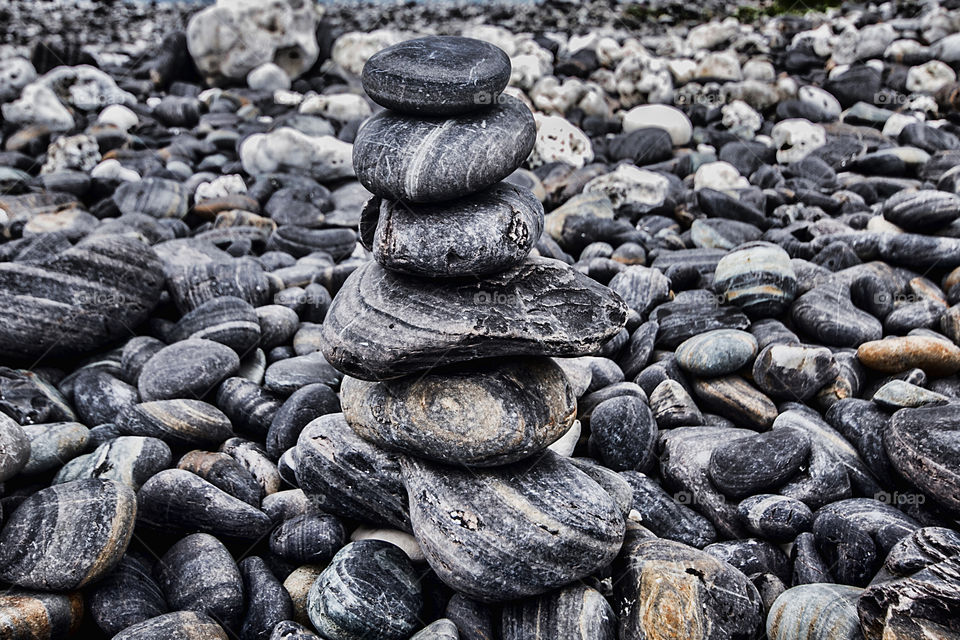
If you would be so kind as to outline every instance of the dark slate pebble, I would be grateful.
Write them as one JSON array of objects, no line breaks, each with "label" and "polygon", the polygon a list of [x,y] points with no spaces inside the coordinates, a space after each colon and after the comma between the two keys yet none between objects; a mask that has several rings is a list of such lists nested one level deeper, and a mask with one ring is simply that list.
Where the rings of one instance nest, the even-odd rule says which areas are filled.
[{"label": "dark slate pebble", "polygon": [[161,615],[168,611],[167,604],[162,591],[152,576],[152,568],[145,558],[136,555],[126,554],[116,568],[92,589],[88,601],[89,610],[98,627],[110,637],[131,626]]},{"label": "dark slate pebble", "polygon": [[650,471],[656,459],[655,445],[658,432],[657,424],[649,406],[641,398],[623,396],[603,401],[591,412],[589,445],[606,467],[618,471],[627,470]]},{"label": "dark slate pebble", "polygon": [[281,399],[250,380],[238,377],[231,377],[220,383],[216,398],[216,404],[237,428],[262,438],[266,435],[276,415],[283,403]]},{"label": "dark slate pebble", "polygon": [[776,489],[796,474],[808,458],[810,451],[810,441],[802,432],[786,429],[780,429],[737,440],[714,449],[711,455],[708,470],[711,480],[724,494],[734,498],[741,498],[761,492]]},{"label": "dark slate pebble", "polygon": [[116,436],[99,445],[92,453],[76,457],[63,466],[54,478],[52,485],[88,478],[99,478],[116,481],[126,485],[136,491],[152,476],[171,465],[172,455],[169,445],[156,438],[133,436]]},{"label": "dark slate pebble", "polygon": [[410,496],[412,529],[431,567],[445,583],[461,592],[484,601],[498,601],[539,594],[586,576],[609,564],[621,546],[625,525],[618,506],[605,490],[569,462],[550,452],[539,458],[490,469],[470,470],[439,466],[412,458],[402,459],[403,480]]},{"label": "dark slate pebble", "polygon": [[138,494],[138,523],[158,531],[169,532],[208,532],[232,538],[247,539],[257,539],[271,528],[272,524],[264,512],[230,495],[193,473],[178,468],[159,472],[145,483]]},{"label": "dark slate pebble", "polygon": [[751,533],[774,542],[791,542],[802,532],[809,531],[813,520],[813,513],[805,504],[797,500],[774,494],[758,494],[742,500],[737,507],[745,528]]},{"label": "dark slate pebble", "polygon": [[451,36],[429,36],[405,41],[382,50],[370,57],[364,66],[361,78],[364,90],[376,103],[395,111],[413,114],[447,116],[471,112],[495,103],[509,80],[511,72],[511,61],[504,51],[489,43],[471,38]]},{"label": "dark slate pebble", "polygon": [[346,518],[378,525],[388,525],[407,531],[411,528],[407,508],[407,497],[400,474],[398,456],[359,437],[347,424],[342,413],[323,415],[309,424],[301,432],[295,451],[296,477],[299,485],[321,510]]},{"label": "dark slate pebble", "polygon": [[629,484],[633,490],[633,507],[641,515],[641,524],[658,536],[666,539],[684,543],[697,548],[701,548],[716,541],[716,532],[711,522],[692,509],[693,498],[691,494],[683,492],[671,496],[654,480],[641,473],[627,471],[620,474]]},{"label": "dark slate pebble", "polygon": [[314,627],[325,637],[331,640],[349,640],[372,637],[388,640],[406,640],[418,626],[423,599],[419,576],[403,551],[390,543],[374,540],[352,542],[340,550],[316,580],[309,591],[307,609]]},{"label": "dark slate pebble", "polygon": [[232,296],[220,296],[206,301],[183,316],[172,330],[171,338],[176,341],[204,339],[226,345],[235,351],[241,357],[258,346],[260,339],[260,327],[257,315],[252,305],[245,300]]},{"label": "dark slate pebble", "polygon": [[203,339],[188,339],[166,347],[153,356],[144,366],[139,377],[138,384],[141,398],[145,401],[179,398],[190,399],[200,399],[212,392],[222,380],[236,373],[240,365],[239,357],[232,349],[219,343]]},{"label": "dark slate pebble", "polygon": [[310,513],[297,516],[286,520],[271,533],[269,542],[270,550],[277,556],[298,564],[322,564],[328,561],[343,545],[346,538],[346,531],[342,522],[334,516],[322,513]]},{"label": "dark slate pebble", "polygon": [[850,299],[849,290],[840,284],[824,284],[813,289],[798,297],[791,310],[792,319],[798,328],[824,345],[842,347],[855,347],[865,342],[880,339],[883,329],[879,320],[854,306]]},{"label": "dark slate pebble", "polygon": [[791,569],[788,557],[779,546],[769,541],[751,538],[740,540],[721,541],[707,546],[702,550],[714,557],[735,567],[743,573],[748,576],[764,573],[775,575],[783,582],[789,582]]},{"label": "dark slate pebble", "polygon": [[269,455],[277,459],[283,452],[295,446],[302,430],[309,422],[323,415],[340,412],[339,396],[327,385],[316,383],[303,386],[288,397],[274,415],[266,436],[266,448]]},{"label": "dark slate pebble", "polygon": [[960,195],[931,189],[916,190],[903,190],[884,201],[882,209],[883,217],[906,231],[918,233],[929,233],[944,227],[960,217]]},{"label": "dark slate pebble", "polygon": [[902,410],[895,413],[883,436],[885,449],[894,468],[911,484],[955,516],[960,515],[960,470],[956,463],[960,454],[960,405],[951,404],[945,406]]},{"label": "dark slate pebble", "polygon": [[571,639],[615,640],[617,636],[617,618],[612,608],[602,594],[589,586],[581,584],[570,586],[550,594],[513,603],[505,607],[502,615],[501,640],[550,640],[562,638]]},{"label": "dark slate pebble", "polygon": [[834,579],[831,573],[831,568],[820,555],[817,549],[814,534],[810,532],[803,532],[797,536],[791,549],[792,585],[824,583],[833,583]]},{"label": "dark slate pebble", "polygon": [[251,556],[244,559],[238,563],[238,568],[243,579],[243,590],[247,604],[240,631],[240,640],[270,640],[274,630],[278,624],[293,617],[292,603],[289,595],[271,571],[263,559],[257,556]]},{"label": "dark slate pebble", "polygon": [[117,415],[116,424],[119,431],[128,435],[154,437],[178,446],[216,445],[233,436],[232,426],[227,416],[214,406],[200,400],[179,399],[146,402],[126,408]]},{"label": "dark slate pebble", "polygon": [[73,391],[73,402],[80,420],[90,428],[103,424],[113,422],[120,410],[139,401],[139,394],[137,388],[130,385],[105,371],[94,369],[83,370],[75,379]]},{"label": "dark slate pebble", "polygon": [[495,105],[483,110],[449,119],[435,118],[420,118],[384,111],[367,120],[358,132],[353,149],[354,168],[361,184],[373,193],[387,199],[398,199],[416,202],[433,202],[461,197],[495,184],[513,172],[530,154],[536,138],[536,129],[533,117],[526,105],[511,96],[502,96]]},{"label": "dark slate pebble", "polygon": [[244,584],[240,573],[230,553],[219,540],[208,534],[198,533],[186,537],[175,543],[158,562],[158,581],[172,609],[198,612],[208,615],[227,628],[238,628],[244,609]]},{"label": "dark slate pebble", "polygon": [[115,635],[113,640],[153,640],[157,638],[163,638],[167,640],[229,640],[229,636],[217,622],[206,614],[192,611],[178,611],[150,619],[130,627]]},{"label": "dark slate pebble", "polygon": [[226,493],[254,507],[259,507],[262,496],[262,488],[253,476],[235,460],[230,456],[224,453],[194,450],[184,455],[177,464],[177,468],[193,473],[205,480]]},{"label": "dark slate pebble", "polygon": [[30,440],[20,425],[6,415],[0,412],[0,482],[4,482],[14,477],[24,468],[30,457]]},{"label": "dark slate pebble", "polygon": [[486,190],[454,201],[432,204],[413,204],[389,200],[382,201],[372,248],[374,257],[385,269],[428,277],[449,277],[480,276],[514,268],[524,261],[543,231],[543,206],[528,189],[502,182]]},{"label": "dark slate pebble", "polygon": [[753,380],[758,387],[773,398],[804,401],[815,395],[818,390],[828,382],[836,378],[840,370],[833,353],[828,348],[796,344],[771,344],[760,351],[753,365]]}]

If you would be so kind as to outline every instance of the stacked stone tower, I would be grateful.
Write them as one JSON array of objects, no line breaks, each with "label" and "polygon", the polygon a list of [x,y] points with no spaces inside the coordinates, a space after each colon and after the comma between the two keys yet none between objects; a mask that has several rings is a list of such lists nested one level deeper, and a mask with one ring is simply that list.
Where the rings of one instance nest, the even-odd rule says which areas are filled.
[{"label": "stacked stone tower", "polygon": [[[625,326],[626,307],[615,294],[562,262],[530,255],[543,229],[543,207],[528,189],[503,181],[528,157],[537,136],[533,116],[522,102],[503,93],[511,72],[508,55],[491,44],[461,37],[427,37],[401,43],[372,56],[363,72],[363,85],[372,99],[387,108],[360,128],[353,148],[357,178],[376,196],[365,210],[360,235],[375,259],[351,274],[334,300],[322,328],[323,354],[344,375],[340,397],[346,423],[365,441],[400,457],[402,480],[409,502],[409,524],[434,571],[454,589],[484,601],[505,600],[544,592],[587,575],[608,564],[620,548],[624,530],[623,514],[609,494],[574,464],[546,449],[573,425],[577,398],[553,357],[590,355]],[[387,489],[381,502],[367,501],[369,510],[390,501]],[[383,519],[403,519],[394,511]]]}]

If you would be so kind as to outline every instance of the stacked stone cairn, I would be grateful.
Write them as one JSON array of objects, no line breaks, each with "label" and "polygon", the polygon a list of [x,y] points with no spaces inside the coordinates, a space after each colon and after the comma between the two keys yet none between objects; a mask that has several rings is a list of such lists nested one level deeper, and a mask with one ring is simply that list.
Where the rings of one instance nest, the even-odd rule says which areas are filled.
[{"label": "stacked stone cairn", "polygon": [[[353,159],[359,181],[375,195],[365,210],[360,234],[374,258],[350,275],[332,303],[322,329],[321,348],[328,361],[345,375],[341,387],[342,413],[323,416],[308,425],[298,441],[294,463],[300,486],[325,512],[413,533],[431,568],[445,584],[474,601],[496,602],[543,594],[608,567],[621,548],[625,532],[624,508],[584,470],[547,447],[572,430],[576,416],[576,393],[555,357],[593,354],[626,325],[626,306],[616,294],[561,261],[530,255],[545,223],[542,205],[527,188],[506,180],[529,155],[537,135],[533,116],[521,100],[502,94],[512,71],[507,54],[491,44],[462,37],[426,37],[401,43],[372,56],[363,72],[363,86],[373,100],[388,108],[371,118],[357,133]],[[383,637],[405,638],[416,626],[412,620],[391,629],[370,629]],[[311,600],[310,618],[321,632],[333,614]]]}]

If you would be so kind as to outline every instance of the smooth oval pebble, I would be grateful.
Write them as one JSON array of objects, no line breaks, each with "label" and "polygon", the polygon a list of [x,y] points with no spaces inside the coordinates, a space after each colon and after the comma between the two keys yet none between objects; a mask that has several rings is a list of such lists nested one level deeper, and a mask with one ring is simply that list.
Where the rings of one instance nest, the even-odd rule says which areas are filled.
[{"label": "smooth oval pebble", "polygon": [[650,471],[656,458],[655,444],[658,432],[658,428],[652,412],[646,402],[639,398],[627,396],[622,396],[606,400],[598,404],[593,410],[590,417],[590,434],[588,445],[608,468],[617,471],[627,470]]},{"label": "smooth oval pebble", "polygon": [[137,382],[141,400],[148,401],[180,398],[198,400],[211,393],[221,381],[237,372],[240,366],[239,356],[230,347],[205,339],[187,339],[173,344],[161,350],[145,363]]},{"label": "smooth oval pebble", "polygon": [[382,541],[369,540],[350,543],[338,552],[327,567],[317,578],[310,590],[307,603],[309,617],[314,626],[323,636],[332,640],[361,640],[372,637],[388,640],[406,640],[417,627],[423,600],[419,578],[408,558],[398,547]]},{"label": "smooth oval pebble", "polygon": [[529,190],[502,182],[484,191],[453,201],[431,204],[415,204],[386,200],[382,202],[372,247],[374,257],[385,269],[427,277],[449,277],[482,276],[513,268],[522,263],[543,231],[543,206]]},{"label": "smooth oval pebble", "polygon": [[585,585],[573,585],[552,593],[511,604],[504,608],[501,629],[502,640],[552,640],[562,638],[572,640],[615,640],[617,636],[617,618],[607,600],[597,591]]},{"label": "smooth oval pebble", "polygon": [[675,353],[678,363],[684,370],[696,375],[706,377],[721,376],[735,372],[750,362],[757,353],[757,342],[753,335],[744,331],[720,329],[703,333],[688,339],[677,347]]},{"label": "smooth oval pebble", "polygon": [[525,104],[510,96],[504,96],[487,109],[446,119],[410,116],[384,111],[367,120],[357,133],[353,148],[353,162],[358,180],[371,192],[383,198],[416,202],[433,202],[452,199],[475,192],[499,182],[521,165],[533,148],[536,136],[536,127],[532,114]]},{"label": "smooth oval pebble", "polygon": [[445,583],[461,592],[484,601],[498,601],[539,594],[587,575],[611,562],[621,544],[625,524],[615,501],[593,480],[564,459],[550,452],[535,460],[488,469],[470,471],[436,465],[412,458],[402,459],[403,480],[409,494],[412,529],[430,565]]},{"label": "smooth oval pebble", "polygon": [[954,193],[929,189],[915,191],[904,189],[883,202],[882,215],[886,219],[907,231],[922,233],[932,232],[949,224],[960,216],[960,196]]},{"label": "smooth oval pebble", "polygon": [[269,542],[270,550],[278,556],[295,563],[311,564],[321,564],[327,561],[342,547],[346,537],[346,531],[342,522],[335,517],[324,513],[304,514],[286,520],[271,533]]},{"label": "smooth oval pebble", "polygon": [[30,457],[30,440],[19,424],[5,414],[0,412],[0,482],[4,482],[16,476],[27,463]]},{"label": "smooth oval pebble", "polygon": [[960,371],[960,348],[946,340],[921,336],[910,335],[901,337],[890,337],[861,344],[857,350],[857,356],[860,362],[869,368],[887,373],[897,373],[914,368],[922,369],[932,376],[947,376]]},{"label": "smooth oval pebble", "polygon": [[809,530],[813,521],[813,513],[806,505],[798,500],[774,494],[756,494],[741,501],[738,507],[738,512],[745,526],[749,532],[775,542],[789,542],[794,540],[798,534]]},{"label": "smooth oval pebble", "polygon": [[741,498],[777,488],[790,479],[805,464],[810,452],[809,439],[801,432],[788,429],[778,429],[738,440],[715,448],[711,454],[708,470],[711,480],[724,494],[734,498]]},{"label": "smooth oval pebble", "polygon": [[202,531],[239,539],[257,539],[271,528],[272,524],[268,516],[257,508],[221,490],[197,475],[181,469],[169,469],[156,474],[143,485],[138,494],[139,511],[138,523],[159,531],[175,533]]},{"label": "smooth oval pebble", "polygon": [[417,633],[411,636],[410,640],[460,640],[461,638],[457,625],[447,618],[442,618],[432,623]]},{"label": "smooth oval pebble", "polygon": [[237,627],[241,618],[244,605],[243,580],[231,554],[219,540],[208,534],[198,533],[183,538],[173,545],[158,562],[158,581],[171,608],[194,611],[208,615],[227,628]]},{"label": "smooth oval pebble", "polygon": [[797,586],[784,592],[775,601],[767,618],[766,631],[770,640],[858,640],[861,636],[856,604],[864,589],[846,585],[810,584]]},{"label": "smooth oval pebble", "polygon": [[849,290],[841,284],[833,283],[818,286],[798,297],[791,308],[791,316],[797,328],[813,338],[819,343],[827,346],[846,347],[856,347],[863,343],[880,339],[883,334],[883,328],[879,320],[868,313],[855,307],[850,299]]},{"label": "smooth oval pebble", "polygon": [[52,485],[87,478],[99,478],[116,481],[126,485],[135,491],[139,489],[143,483],[155,474],[171,465],[172,455],[169,445],[156,438],[133,436],[118,436],[97,447],[93,453],[75,458],[63,466],[54,478]]},{"label": "smooth oval pebble", "polygon": [[130,487],[109,480],[87,479],[42,489],[22,502],[6,521],[0,536],[0,580],[25,588],[58,591],[72,590],[99,580],[119,563],[132,537],[137,511],[136,496]]},{"label": "smooth oval pebble", "polygon": [[361,436],[383,447],[443,462],[482,466],[491,466],[509,463],[543,450],[569,429],[576,415],[576,400],[562,370],[550,358],[527,358],[486,362],[438,370],[386,382],[372,383],[348,377],[344,380],[341,395],[344,416],[351,428]]},{"label": "smooth oval pebble", "polygon": [[398,112],[416,114],[449,116],[481,109],[494,103],[510,79],[511,63],[505,52],[493,44],[472,38],[452,36],[429,36],[408,40],[379,51],[368,59],[363,69],[361,78],[364,90],[374,102]]},{"label": "smooth oval pebble", "polygon": [[229,636],[217,622],[206,614],[192,611],[178,611],[150,619],[130,627],[115,635],[113,640],[153,640],[159,638],[166,640],[229,640]]},{"label": "smooth oval pebble", "polygon": [[514,269],[479,282],[455,281],[428,281],[389,273],[371,261],[350,275],[332,304],[322,328],[323,352],[329,362],[346,374],[362,379],[383,380],[442,364],[448,364],[486,357],[512,355],[576,356],[590,354],[619,332],[626,319],[626,307],[620,299],[606,288],[557,260],[535,258]]},{"label": "smooth oval pebble", "polygon": [[347,424],[342,413],[324,415],[308,424],[301,433],[295,450],[296,474],[299,486],[313,499],[319,509],[342,517],[378,525],[388,524],[406,531],[410,530],[406,494],[400,474],[398,456],[359,437]]},{"label": "smooth oval pebble", "polygon": [[162,592],[152,575],[152,566],[143,558],[127,553],[116,568],[94,587],[87,600],[90,612],[98,627],[105,633],[112,636],[131,626],[161,615],[168,611],[166,601]]},{"label": "smooth oval pebble", "polygon": [[0,597],[0,636],[8,640],[34,640],[41,639],[58,640],[74,634],[80,627],[83,615],[83,596],[78,592],[62,594],[26,591],[15,589],[8,589]]},{"label": "smooth oval pebble", "polygon": [[951,404],[946,406],[901,410],[896,412],[883,437],[885,448],[893,467],[912,484],[954,515],[960,515],[960,468],[956,463],[960,454],[960,406]]},{"label": "smooth oval pebble", "polygon": [[234,350],[241,357],[255,348],[260,342],[260,325],[256,312],[250,303],[235,296],[220,296],[204,302],[183,316],[177,323],[171,333],[171,337],[176,341],[205,339],[225,345]]},{"label": "smooth oval pebble", "polygon": [[262,488],[252,474],[226,453],[212,452],[194,450],[187,453],[178,461],[177,468],[191,472],[209,482],[226,493],[255,507],[259,507],[262,496]]},{"label": "smooth oval pebble", "polygon": [[117,207],[122,214],[141,213],[157,218],[181,218],[187,213],[189,204],[189,193],[183,184],[169,179],[154,177],[147,177],[134,182],[123,182],[115,191],[112,198]]},{"label": "smooth oval pebble", "polygon": [[292,602],[290,596],[262,558],[254,555],[241,560],[238,565],[243,581],[244,594],[247,605],[239,637],[254,640],[267,640],[278,624],[293,617]]},{"label": "smooth oval pebble", "polygon": [[694,394],[702,402],[704,407],[729,419],[736,425],[760,431],[768,428],[777,416],[777,408],[770,399],[744,379],[737,375],[728,375],[722,377],[694,380],[692,386]]},{"label": "smooth oval pebble", "polygon": [[64,460],[69,460],[78,455],[86,449],[89,441],[89,429],[81,424],[73,422],[63,422],[50,424],[25,425],[22,429],[30,441],[30,458],[21,472],[27,474],[35,474],[53,469],[62,464]]},{"label": "smooth oval pebble", "polygon": [[116,424],[119,432],[130,435],[154,437],[169,443],[181,446],[193,446],[216,445],[233,436],[232,426],[227,416],[214,406],[199,400],[178,399],[145,402],[122,410],[117,417]]},{"label": "smooth oval pebble", "polygon": [[775,343],[764,347],[757,356],[752,369],[754,383],[763,391],[772,397],[802,401],[808,400],[824,385],[839,374],[839,367],[832,352],[824,347]]}]

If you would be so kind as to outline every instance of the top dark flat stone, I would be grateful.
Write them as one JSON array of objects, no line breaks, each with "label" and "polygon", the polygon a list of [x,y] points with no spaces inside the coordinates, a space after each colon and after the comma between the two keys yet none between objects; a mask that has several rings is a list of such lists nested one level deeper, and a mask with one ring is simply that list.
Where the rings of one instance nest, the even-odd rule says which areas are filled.
[{"label": "top dark flat stone", "polygon": [[378,52],[369,59],[363,68],[362,79],[363,88],[374,101],[387,108],[400,112],[419,115],[453,115],[467,113],[492,104],[508,83],[511,73],[511,62],[506,53],[494,45],[477,39],[453,36],[429,36],[402,42]]}]

